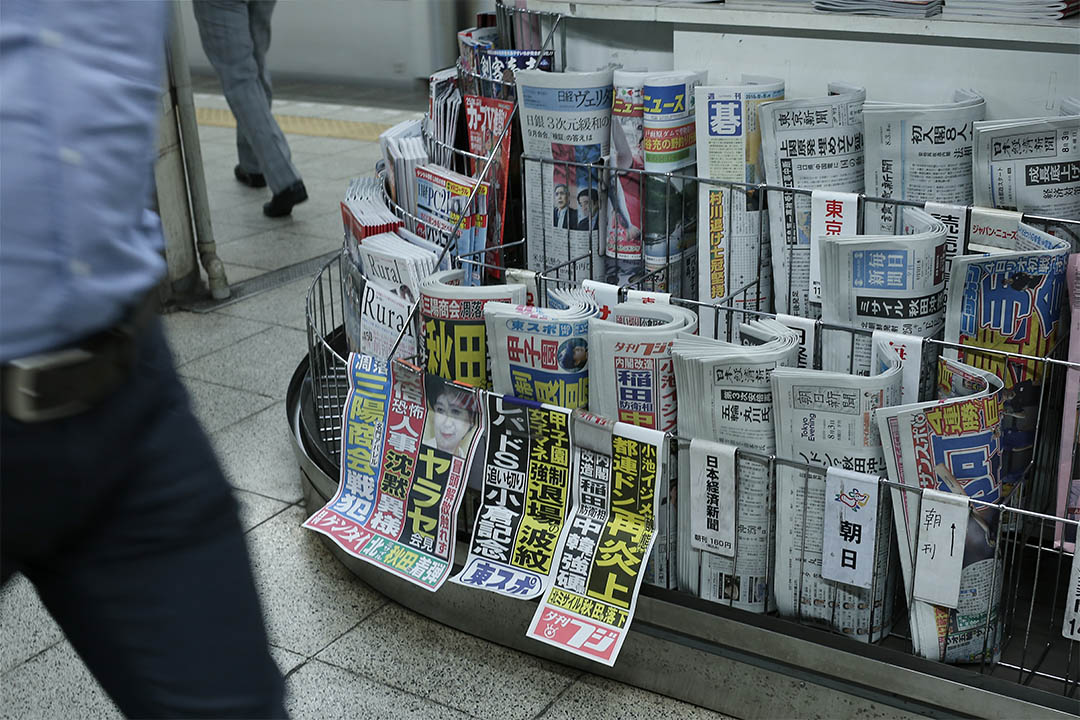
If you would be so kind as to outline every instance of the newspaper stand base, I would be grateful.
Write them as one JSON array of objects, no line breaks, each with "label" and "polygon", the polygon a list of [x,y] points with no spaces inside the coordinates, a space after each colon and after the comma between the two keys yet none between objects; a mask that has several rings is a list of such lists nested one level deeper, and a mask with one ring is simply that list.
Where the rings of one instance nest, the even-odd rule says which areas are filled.
[{"label": "newspaper stand base", "polygon": [[[614,668],[593,663],[524,637],[535,605],[447,582],[437,593],[430,593],[343,553],[335,544],[324,538],[327,547],[354,575],[398,603],[433,620],[484,639],[549,660],[747,720],[780,717],[823,718],[849,717],[886,718],[902,717],[1073,718],[1080,714],[1080,701],[1020,683],[927,661],[884,646],[868,646],[790,621],[731,610],[677,592],[643,586],[632,628]],[[311,513],[322,507],[337,491],[337,467],[320,439],[308,356],[295,370],[287,392],[286,410],[306,508]],[[458,558],[467,555],[467,546],[459,541]]]}]

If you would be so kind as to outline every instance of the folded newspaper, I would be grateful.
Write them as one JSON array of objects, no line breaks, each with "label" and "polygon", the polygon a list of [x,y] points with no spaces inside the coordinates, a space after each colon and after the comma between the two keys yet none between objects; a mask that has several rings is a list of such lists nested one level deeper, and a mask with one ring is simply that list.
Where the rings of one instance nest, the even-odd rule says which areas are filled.
[{"label": "folded newspaper", "polygon": [[644,266],[643,224],[645,177],[639,172],[645,169],[643,83],[650,73],[646,71],[614,70],[613,75],[614,93],[611,122],[611,179],[608,185],[609,204],[606,247],[606,276],[609,283],[622,286],[642,274]]}]

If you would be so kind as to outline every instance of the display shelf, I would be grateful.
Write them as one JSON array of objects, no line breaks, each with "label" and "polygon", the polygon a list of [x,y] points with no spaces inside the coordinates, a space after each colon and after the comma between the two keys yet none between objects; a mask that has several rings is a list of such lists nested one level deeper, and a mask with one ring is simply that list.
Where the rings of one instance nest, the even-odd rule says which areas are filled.
[{"label": "display shelf", "polygon": [[773,6],[760,9],[728,8],[721,4],[690,4],[684,5],[628,0],[579,0],[573,3],[562,0],[532,0],[529,8],[561,14],[566,18],[659,22],[689,25],[721,26],[743,29],[765,29],[774,34],[789,32],[834,34],[838,36],[885,35],[900,39],[913,37],[1022,46],[1027,50],[1039,46],[1054,46],[1067,52],[1080,53],[1080,16],[1043,24],[1017,24],[985,21],[933,18],[904,18],[816,12],[808,8],[777,9]]}]

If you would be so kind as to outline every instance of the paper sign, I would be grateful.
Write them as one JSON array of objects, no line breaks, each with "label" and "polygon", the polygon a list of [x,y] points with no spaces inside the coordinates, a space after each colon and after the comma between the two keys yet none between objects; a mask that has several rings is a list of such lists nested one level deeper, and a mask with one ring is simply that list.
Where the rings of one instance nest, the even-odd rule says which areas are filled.
[{"label": "paper sign", "polygon": [[822,302],[820,259],[820,239],[825,236],[852,236],[857,234],[858,208],[858,195],[854,193],[814,190],[811,197],[810,258],[810,301]]},{"label": "paper sign", "polygon": [[1012,248],[1017,241],[1020,223],[1023,217],[1022,212],[979,207],[972,207],[969,215],[968,252],[972,254],[980,254],[994,248]]},{"label": "paper sign", "polygon": [[526,305],[536,306],[537,302],[536,293],[536,273],[530,270],[511,268],[506,268],[506,280],[508,284],[515,283],[520,283],[526,286]]},{"label": "paper sign", "polygon": [[736,500],[735,477],[736,447],[693,438],[690,445],[691,496],[690,500],[691,544],[693,548],[731,557],[735,557],[735,512]]},{"label": "paper sign", "polygon": [[586,279],[582,281],[582,288],[594,301],[599,308],[596,317],[603,320],[608,319],[611,315],[615,306],[619,303],[619,287],[606,283]]},{"label": "paper sign", "polygon": [[956,609],[958,604],[962,566],[969,518],[969,501],[968,496],[925,489],[921,501],[915,553],[914,598],[936,605]]},{"label": "paper sign", "polygon": [[628,289],[627,294],[627,302],[641,302],[647,304],[670,304],[671,293],[664,293],[647,291]]},{"label": "paper sign", "polygon": [[826,472],[822,572],[823,578],[867,589],[872,587],[875,556],[877,510],[879,494],[877,477],[865,474],[831,467]]},{"label": "paper sign", "polygon": [[1073,555],[1066,598],[1066,603],[1062,633],[1065,638],[1073,640],[1080,640],[1080,547]]},{"label": "paper sign", "polygon": [[781,313],[776,315],[776,320],[787,327],[797,332],[800,336],[797,368],[818,369],[815,363],[815,353],[817,321],[813,319],[794,316]]}]

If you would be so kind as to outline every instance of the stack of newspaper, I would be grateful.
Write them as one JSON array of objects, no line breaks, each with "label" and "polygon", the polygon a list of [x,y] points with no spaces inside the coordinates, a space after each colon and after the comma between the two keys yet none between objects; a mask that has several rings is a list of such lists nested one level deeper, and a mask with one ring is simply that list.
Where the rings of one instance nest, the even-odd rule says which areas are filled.
[{"label": "stack of newspaper", "polygon": [[[380,134],[379,142],[387,172],[390,198],[408,213],[414,215],[416,207],[414,176],[416,167],[429,162],[422,131],[422,120],[414,119],[401,122]],[[415,223],[410,223],[410,229],[415,230]]]},{"label": "stack of newspaper", "polygon": [[492,386],[483,307],[488,302],[494,301],[522,305],[525,300],[526,290],[524,285],[516,284],[463,287],[464,271],[460,269],[433,273],[420,282],[420,306],[421,352],[426,370],[443,378],[486,389]]},{"label": "stack of newspaper", "polygon": [[597,308],[582,293],[577,301],[564,309],[542,308],[526,305],[514,305],[498,302],[488,302],[484,307],[488,344],[492,359],[492,381],[495,392],[572,409],[589,407],[589,318],[595,315]]},{"label": "stack of newspaper", "polygon": [[609,154],[610,118],[612,103],[612,70],[592,72],[549,73],[538,70],[522,70],[517,75],[518,106],[525,154],[533,159],[524,159],[527,239],[527,267],[532,270],[578,281],[588,278],[603,279],[607,196],[601,189],[601,164]]},{"label": "stack of newspaper", "polygon": [[[734,455],[734,446],[772,456],[776,451],[771,376],[778,367],[794,365],[798,354],[798,335],[773,320],[749,322],[741,333],[758,332],[771,338],[761,345],[746,347],[707,338],[683,337],[672,345],[677,390],[682,400],[678,415],[679,437],[711,441],[707,446],[680,443],[678,495],[684,503],[676,506],[678,529],[677,571],[679,587],[703,598],[760,614],[771,609],[773,593],[768,581],[772,574],[774,531],[772,469],[767,462]],[[711,527],[707,502],[695,503],[693,499],[716,494],[707,487],[712,461],[721,452],[710,444],[716,441],[733,447],[727,453],[733,463],[724,475],[734,481],[723,501],[732,512],[730,534]]]},{"label": "stack of newspaper", "polygon": [[813,0],[813,8],[820,11],[869,15],[881,15],[901,17],[928,17],[940,14],[944,4],[943,0]]},{"label": "stack of newspaper", "polygon": [[1062,19],[1080,12],[1080,0],[947,0],[942,18],[964,20],[983,20],[1016,23],[1046,23]]},{"label": "stack of newspaper", "polygon": [[[748,293],[740,293],[726,304],[758,310],[770,310],[772,294],[771,259],[767,215],[762,194],[742,187],[724,187],[702,183],[699,188],[698,207],[698,300],[705,302],[720,300],[757,281]],[[740,83],[696,87],[696,122],[698,129],[698,172],[701,177],[737,183],[755,184],[764,182],[758,109],[762,103],[784,99],[784,85],[781,79],[745,75]],[[710,337],[724,337],[727,333],[727,317],[704,307],[701,312],[701,333]]]},{"label": "stack of newspaper", "polygon": [[[465,257],[479,258],[487,244],[487,217],[489,184],[436,165],[425,165],[416,168],[416,215],[420,224],[416,230],[429,239],[443,246],[452,241],[451,253],[454,258]],[[464,284],[469,285],[479,284],[481,277],[478,266],[470,263],[465,265]],[[458,232],[454,238],[450,235],[456,228]]]},{"label": "stack of newspaper", "polygon": [[644,266],[643,227],[643,191],[645,179],[639,172],[645,169],[643,102],[643,83],[650,73],[645,71],[615,70],[613,74],[614,94],[611,118],[611,164],[613,169],[608,191],[610,202],[608,217],[606,248],[606,270],[608,283],[624,285],[641,274]]},{"label": "stack of newspaper", "polygon": [[450,168],[453,157],[452,150],[457,132],[459,112],[463,98],[457,86],[458,80],[456,68],[448,68],[432,74],[429,79],[429,111],[424,121],[428,123],[428,137],[430,141],[429,156],[434,163]]}]

